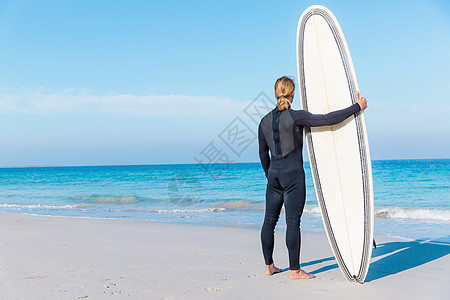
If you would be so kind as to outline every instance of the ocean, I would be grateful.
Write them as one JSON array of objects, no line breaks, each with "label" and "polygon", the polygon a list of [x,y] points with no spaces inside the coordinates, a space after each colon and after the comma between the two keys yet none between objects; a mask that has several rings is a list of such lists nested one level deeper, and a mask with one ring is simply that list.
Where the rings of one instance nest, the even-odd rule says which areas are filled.
[{"label": "ocean", "polygon": [[[128,219],[213,226],[260,228],[264,215],[264,207],[266,179],[259,163],[210,164],[197,164],[117,166],[0,168],[0,211],[8,213],[94,218]],[[372,162],[373,170],[375,202],[375,235],[445,243],[450,243],[450,158],[429,160],[380,160]],[[324,232],[315,194],[309,163],[305,162],[307,198],[301,226],[303,232]],[[282,215],[276,230],[285,230],[285,221]]]}]

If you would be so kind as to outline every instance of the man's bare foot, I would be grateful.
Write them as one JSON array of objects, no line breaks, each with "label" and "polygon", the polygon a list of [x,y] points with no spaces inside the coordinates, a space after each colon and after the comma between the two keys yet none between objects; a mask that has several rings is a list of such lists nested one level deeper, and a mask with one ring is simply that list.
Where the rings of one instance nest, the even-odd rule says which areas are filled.
[{"label": "man's bare foot", "polygon": [[303,279],[310,279],[315,278],[315,275],[307,273],[300,269],[298,270],[290,270],[289,278],[292,280]]},{"label": "man's bare foot", "polygon": [[270,276],[276,273],[282,272],[282,269],[275,267],[273,263],[269,265],[266,265],[266,268],[265,275]]}]

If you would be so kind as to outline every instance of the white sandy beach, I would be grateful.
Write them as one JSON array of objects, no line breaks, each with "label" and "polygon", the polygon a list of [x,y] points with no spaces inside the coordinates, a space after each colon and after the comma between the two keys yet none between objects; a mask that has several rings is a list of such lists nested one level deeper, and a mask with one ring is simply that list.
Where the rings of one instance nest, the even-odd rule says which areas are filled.
[{"label": "white sandy beach", "polygon": [[[259,231],[239,228],[225,228],[157,223],[145,221],[112,220],[39,216],[0,213],[1,234],[0,253],[0,299],[270,299],[406,299],[446,299],[450,293],[450,246],[422,242],[377,238],[378,247],[374,252],[366,284],[348,283],[339,271],[326,238],[325,234],[302,234],[302,268],[317,275],[317,279],[294,281],[288,280],[288,271],[269,277],[264,275],[264,265],[260,248]],[[284,242],[284,232],[278,232],[274,257],[277,265],[287,270],[287,252]]]}]

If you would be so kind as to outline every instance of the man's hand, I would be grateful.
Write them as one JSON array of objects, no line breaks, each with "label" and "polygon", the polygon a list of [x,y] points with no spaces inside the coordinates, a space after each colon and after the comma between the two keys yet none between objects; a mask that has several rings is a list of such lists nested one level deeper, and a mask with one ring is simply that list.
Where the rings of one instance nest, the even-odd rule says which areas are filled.
[{"label": "man's hand", "polygon": [[360,98],[360,94],[358,90],[356,93],[356,98],[355,102],[359,104],[361,109],[361,111],[362,111],[367,108],[367,101],[365,97]]}]

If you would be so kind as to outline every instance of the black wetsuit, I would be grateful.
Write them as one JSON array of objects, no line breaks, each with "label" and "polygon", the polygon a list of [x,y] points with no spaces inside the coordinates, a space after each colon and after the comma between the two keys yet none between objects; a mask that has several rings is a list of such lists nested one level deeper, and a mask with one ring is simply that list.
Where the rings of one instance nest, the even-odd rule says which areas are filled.
[{"label": "black wetsuit", "polygon": [[[266,206],[264,222],[261,232],[261,238],[263,253],[266,265],[273,264],[274,230],[284,202],[287,228],[286,237],[286,244],[288,249],[290,270],[299,270],[300,244],[301,240],[300,233],[300,218],[302,214],[305,202],[305,177],[303,167],[302,149],[303,139],[303,127],[329,126],[339,123],[360,110],[360,105],[356,103],[348,108],[321,115],[313,114],[303,110],[290,110],[280,111],[276,108],[270,112],[261,120],[258,131],[259,149],[260,160],[268,180],[266,194]],[[271,154],[269,158],[269,149]]]}]

